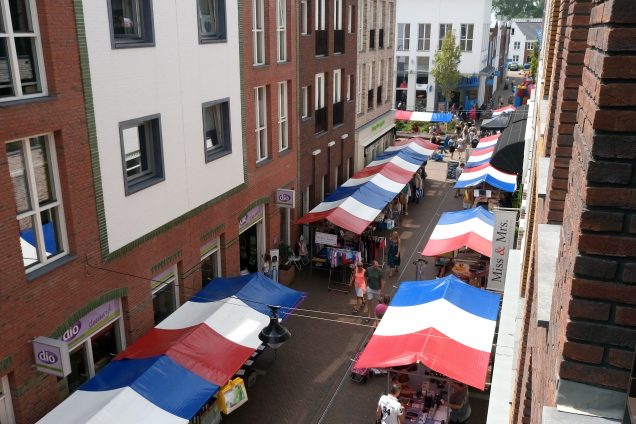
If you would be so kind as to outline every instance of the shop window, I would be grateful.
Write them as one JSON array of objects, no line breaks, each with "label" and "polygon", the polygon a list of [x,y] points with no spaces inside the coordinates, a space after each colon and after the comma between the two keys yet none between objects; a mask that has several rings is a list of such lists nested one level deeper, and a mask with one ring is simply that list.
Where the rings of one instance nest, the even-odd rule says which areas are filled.
[{"label": "shop window", "polygon": [[6,144],[7,160],[12,183],[19,227],[19,235],[24,267],[29,272],[62,257],[68,250],[67,246],[60,184],[57,167],[57,160],[53,136],[44,135],[10,142]]},{"label": "shop window", "polygon": [[109,8],[111,28],[111,40],[113,48],[121,48],[147,46],[154,46],[153,18],[152,17],[152,0],[109,0]]},{"label": "shop window", "polygon": [[230,128],[229,105],[229,100],[225,99],[203,104],[203,122],[205,157],[206,163],[232,152]]},{"label": "shop window", "polygon": [[41,41],[39,30],[35,0],[23,0],[19,1],[0,2],[0,101],[13,100],[28,97],[40,96],[46,94]]},{"label": "shop window", "polygon": [[199,39],[201,43],[220,41],[226,41],[226,23],[225,0],[198,0],[199,34]]},{"label": "shop window", "polygon": [[85,382],[90,378],[87,354],[85,344],[82,344],[70,353],[70,357],[71,373],[66,377],[68,386],[69,394],[73,393],[75,391]]},{"label": "shop window", "polygon": [[154,318],[154,324],[157,325],[177,309],[178,305],[178,293],[176,285],[176,277],[172,277],[159,285],[152,291]]},{"label": "shop window", "polygon": [[160,116],[154,115],[120,123],[120,140],[126,195],[132,194],[164,180]]},{"label": "shop window", "polygon": [[15,419],[12,404],[11,396],[8,378],[7,376],[2,376],[0,379],[0,423],[5,424],[15,424]]},{"label": "shop window", "polygon": [[118,326],[116,323],[112,323],[100,332],[91,338],[91,346],[93,357],[93,361],[96,374],[104,367],[121,351],[121,346],[119,345]]},{"label": "shop window", "polygon": [[220,277],[221,275],[220,257],[218,248],[208,253],[201,261],[201,272],[202,282],[201,286],[204,287],[208,284],[215,278]]}]

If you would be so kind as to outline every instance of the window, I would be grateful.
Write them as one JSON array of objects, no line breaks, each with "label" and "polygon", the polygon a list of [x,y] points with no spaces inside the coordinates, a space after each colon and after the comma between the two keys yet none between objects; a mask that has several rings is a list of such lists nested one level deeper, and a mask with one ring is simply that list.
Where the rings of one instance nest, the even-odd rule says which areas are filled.
[{"label": "window", "polygon": [[278,118],[279,134],[279,151],[285,150],[289,148],[288,139],[288,110],[287,81],[278,83],[279,105],[278,103],[279,114]]},{"label": "window", "polygon": [[515,27],[511,28],[511,35],[515,35],[515,28],[513,28]]},{"label": "window", "polygon": [[513,49],[515,50],[519,50],[520,48],[520,44],[522,44],[518,41],[517,41],[513,43]]},{"label": "window", "polygon": [[[421,85],[428,84],[428,78],[430,58],[428,57],[417,57],[417,71],[416,84]],[[419,86],[415,88],[420,89]]]},{"label": "window", "polygon": [[154,322],[156,326],[175,311],[179,305],[177,277],[176,267],[173,267],[170,271],[159,277],[154,277],[151,285],[154,316]]},{"label": "window", "polygon": [[279,208],[280,214],[280,242],[285,244],[290,245],[290,225],[291,227],[290,209],[286,208]]},{"label": "window", "polygon": [[353,75],[348,75],[347,77],[346,96],[346,101],[350,101],[352,97],[352,91],[353,79]]},{"label": "window", "polygon": [[437,48],[441,49],[442,43],[446,35],[452,31],[452,24],[440,24],[439,27],[439,47]]},{"label": "window", "polygon": [[387,47],[391,47],[393,40],[394,36],[393,31],[394,33],[394,27],[395,27],[393,23],[395,22],[394,15],[394,3],[388,3],[388,10],[387,19],[388,23],[387,27],[388,31],[387,43]]},{"label": "window", "polygon": [[356,91],[356,113],[358,114],[362,113],[362,95],[363,97],[362,88],[362,66],[364,65],[358,65],[357,69],[356,86],[357,90]]},{"label": "window", "polygon": [[265,61],[264,26],[264,0],[253,0],[252,5],[253,12],[252,15],[253,48],[253,56],[254,54],[253,63],[255,65],[263,65]]},{"label": "window", "polygon": [[364,39],[364,23],[365,13],[366,9],[365,0],[359,0],[358,27],[358,50],[362,52],[365,48]]},{"label": "window", "polygon": [[201,287],[204,287],[208,284],[215,278],[221,276],[221,263],[219,251],[219,244],[220,246],[219,238],[216,238],[216,242],[214,242],[213,246],[209,252],[202,256],[201,261]]},{"label": "window", "polygon": [[334,30],[342,30],[342,0],[334,0]]},{"label": "window", "polygon": [[342,70],[338,69],[333,71],[333,102],[334,104],[338,103],[342,100],[341,97],[341,71]]},{"label": "window", "polygon": [[276,0],[276,6],[277,38],[277,54],[278,62],[285,62],[287,59],[286,27],[286,0]]},{"label": "window", "polygon": [[326,5],[325,0],[316,0],[315,21],[315,30],[326,30],[325,21]]},{"label": "window", "polygon": [[408,75],[409,61],[408,56],[398,56],[397,59],[396,85],[396,89],[408,89]]},{"label": "window", "polygon": [[7,100],[12,100],[46,94],[42,52],[36,9],[35,0],[8,1],[0,1],[0,101]]},{"label": "window", "polygon": [[267,122],[266,99],[266,86],[262,86],[255,89],[255,118],[256,116],[255,124],[256,142],[257,158],[257,162],[264,160],[268,157],[267,132]]},{"label": "window", "polygon": [[384,14],[385,2],[381,0],[378,4],[378,10],[377,23],[378,29],[382,29],[383,27]]},{"label": "window", "polygon": [[374,80],[373,75],[374,63],[368,63],[367,66],[367,108],[368,110],[372,109],[374,105],[373,101],[374,89]]},{"label": "window", "polygon": [[309,115],[309,107],[308,88],[309,87],[305,86],[301,88],[301,118],[307,118]]},{"label": "window", "polygon": [[519,55],[513,55],[512,60],[512,62],[518,63],[519,61]]},{"label": "window", "polygon": [[418,24],[418,44],[417,51],[430,51],[430,42],[431,24]]},{"label": "window", "polygon": [[384,91],[384,95],[383,100],[385,103],[388,99],[388,93],[389,91],[388,86],[390,79],[390,74],[392,67],[392,60],[390,57],[386,62],[385,79],[384,85],[386,88]]},{"label": "window", "polygon": [[225,99],[212,102],[204,103],[202,107],[203,111],[203,131],[205,155],[206,162],[209,162],[227,154],[231,153],[231,140],[229,110],[229,99]]},{"label": "window", "polygon": [[120,137],[126,196],[164,180],[161,133],[161,128],[159,114],[119,123]]},{"label": "window", "polygon": [[315,109],[318,110],[325,108],[324,90],[325,91],[325,73],[321,73],[316,75],[315,80],[316,85],[315,92]]},{"label": "window", "polygon": [[535,43],[533,42],[527,42],[526,45],[526,50],[534,50],[534,47]]},{"label": "window", "polygon": [[307,1],[304,0],[300,2],[300,25],[301,35],[307,35],[308,33],[308,10]]},{"label": "window", "polygon": [[474,28],[474,24],[461,24],[460,35],[460,47],[461,51],[468,52],[472,51],[473,38]]},{"label": "window", "polygon": [[109,0],[109,6],[111,29],[111,40],[113,48],[121,48],[143,46],[143,45],[154,46],[153,20],[152,17],[152,0]]},{"label": "window", "polygon": [[225,2],[225,0],[198,0],[199,32],[199,38],[202,43],[213,41],[226,41],[226,35]]},{"label": "window", "polygon": [[325,183],[326,177],[324,174],[321,178],[320,198],[321,203],[325,198]]},{"label": "window", "polygon": [[353,33],[354,29],[353,18],[354,20],[354,13],[355,13],[353,4],[348,6],[347,25],[347,31],[349,34]]},{"label": "window", "polygon": [[19,235],[23,258],[23,264],[28,271],[51,262],[60,257],[67,251],[64,220],[59,178],[57,172],[57,162],[54,142],[52,136],[43,135],[6,143],[7,158],[16,205],[19,228]]},{"label": "window", "polygon": [[397,50],[404,51],[409,50],[410,46],[410,24],[398,24],[398,33]]}]

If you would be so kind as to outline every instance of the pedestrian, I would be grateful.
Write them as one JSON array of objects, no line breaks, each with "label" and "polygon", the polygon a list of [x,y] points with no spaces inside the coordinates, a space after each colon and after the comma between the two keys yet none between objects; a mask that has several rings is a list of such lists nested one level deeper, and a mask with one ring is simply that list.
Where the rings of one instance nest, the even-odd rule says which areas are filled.
[{"label": "pedestrian", "polygon": [[363,266],[363,262],[358,262],[356,268],[352,274],[351,279],[349,285],[351,286],[353,283],[356,296],[356,304],[353,308],[352,314],[356,314],[363,308],[365,303],[364,298],[366,294],[367,289],[366,284],[366,271]]},{"label": "pedestrian", "polygon": [[455,159],[454,158],[454,154],[456,150],[457,142],[457,135],[453,135],[449,142],[449,149],[451,156],[451,160]]},{"label": "pedestrian", "polygon": [[467,424],[472,413],[469,401],[468,387],[464,384],[459,382],[453,381],[451,384],[451,392],[449,400],[449,406],[451,410],[450,417],[450,424]]},{"label": "pedestrian", "polygon": [[457,145],[456,149],[458,153],[458,160],[462,161],[464,156],[464,152],[466,151],[467,145],[467,141],[465,138],[461,138],[457,140]]},{"label": "pedestrian", "polygon": [[398,400],[398,397],[401,392],[401,386],[399,383],[392,385],[389,395],[383,395],[380,397],[376,411],[376,420],[382,424],[399,424],[403,422],[404,408]]},{"label": "pedestrian", "polygon": [[410,195],[410,185],[406,184],[402,190],[399,195],[399,202],[401,203],[402,207],[402,211],[405,216],[409,215],[408,214],[408,202]]},{"label": "pedestrian", "polygon": [[418,205],[420,200],[423,196],[423,181],[421,176],[419,172],[416,172],[413,178],[413,184],[415,195],[415,201]]},{"label": "pedestrian", "polygon": [[262,273],[266,275],[268,278],[272,278],[272,263],[270,254],[265,254],[262,267]]},{"label": "pedestrian", "polygon": [[477,120],[477,114],[476,105],[473,105],[469,113],[469,119],[474,122]]},{"label": "pedestrian", "polygon": [[371,266],[367,268],[365,273],[366,285],[367,301],[368,315],[365,322],[369,323],[375,311],[375,307],[379,301],[384,297],[384,273],[377,260],[374,260]]},{"label": "pedestrian", "polygon": [[386,295],[382,297],[381,302],[376,306],[374,312],[377,320],[378,319],[382,319],[383,315],[385,314],[391,299],[390,296]]},{"label": "pedestrian", "polygon": [[395,269],[396,275],[401,262],[400,253],[401,242],[397,231],[393,231],[390,236],[388,252],[389,278],[393,276],[393,272]]},{"label": "pedestrian", "polygon": [[[460,163],[458,167],[456,168],[455,169],[455,179],[458,181],[464,169],[465,165],[464,163]],[[455,198],[459,197],[461,195],[461,191],[460,189],[456,189]]]},{"label": "pedestrian", "polygon": [[463,200],[463,204],[462,202],[463,209],[468,209],[472,207],[474,200],[474,191],[469,188],[465,188],[464,191]]}]

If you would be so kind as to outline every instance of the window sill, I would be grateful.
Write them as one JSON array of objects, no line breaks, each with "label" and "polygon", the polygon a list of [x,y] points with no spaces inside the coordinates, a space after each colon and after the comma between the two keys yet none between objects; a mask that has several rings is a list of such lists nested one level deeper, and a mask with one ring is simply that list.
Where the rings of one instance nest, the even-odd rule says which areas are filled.
[{"label": "window sill", "polygon": [[332,129],[336,129],[344,126],[344,122],[339,122],[341,123],[334,123],[332,127]]},{"label": "window sill", "polygon": [[218,37],[214,38],[210,37],[204,37],[200,36],[199,39],[199,44],[210,44],[227,43],[227,38],[225,34],[223,37]]},{"label": "window sill", "polygon": [[29,97],[25,97],[15,98],[15,100],[4,100],[0,101],[0,108],[4,108],[23,105],[32,103],[50,101],[57,100],[58,97],[47,94],[43,94],[39,95],[33,95]]},{"label": "window sill", "polygon": [[291,153],[292,151],[291,147],[289,147],[285,149],[281,151],[280,150],[278,156],[281,157],[283,157]]},{"label": "window sill", "polygon": [[128,196],[145,189],[149,187],[159,183],[165,180],[165,177],[161,176],[153,176],[155,177],[150,177],[142,181],[137,182],[132,184],[126,184],[126,196]]},{"label": "window sill", "polygon": [[272,161],[271,157],[267,157],[256,162],[256,168],[259,168],[264,166],[272,162]]},{"label": "window sill", "polygon": [[328,55],[315,55],[315,58],[318,59],[326,59],[330,56]]},{"label": "window sill", "polygon": [[312,120],[312,117],[311,116],[307,116],[305,117],[301,117],[301,123],[307,122]]},{"label": "window sill", "polygon": [[220,158],[231,154],[232,152],[230,147],[229,149],[225,149],[209,153],[206,154],[206,156],[205,160],[206,164],[216,160]]},{"label": "window sill", "polygon": [[32,271],[27,271],[26,277],[28,282],[32,282],[36,279],[50,272],[75,260],[77,256],[73,256],[69,254],[65,254],[65,255],[43,266]]},{"label": "window sill", "polygon": [[321,132],[314,133],[314,138],[319,138],[326,134],[327,134],[328,130],[322,130],[324,131],[319,131]]},{"label": "window sill", "polygon": [[258,69],[267,68],[269,65],[267,63],[263,63],[261,64],[252,64],[253,68]]},{"label": "window sill", "polygon": [[150,47],[154,47],[156,46],[154,41],[133,41],[129,42],[121,41],[114,40],[112,44],[112,48],[115,49],[141,48]]}]

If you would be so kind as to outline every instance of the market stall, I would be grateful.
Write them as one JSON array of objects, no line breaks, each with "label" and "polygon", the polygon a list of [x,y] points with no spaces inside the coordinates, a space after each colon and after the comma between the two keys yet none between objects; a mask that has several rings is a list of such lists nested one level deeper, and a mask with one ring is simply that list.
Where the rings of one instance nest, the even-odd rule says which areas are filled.
[{"label": "market stall", "polygon": [[514,112],[516,109],[514,106],[510,105],[504,107],[494,110],[493,109],[492,115],[493,117],[501,114],[506,113]]},{"label": "market stall", "polygon": [[493,117],[488,119],[484,119],[480,125],[480,129],[483,130],[496,131],[505,129],[509,124],[511,117],[510,111],[505,113],[501,113]]},{"label": "market stall", "polygon": [[204,288],[159,324],[117,356],[111,363],[43,418],[40,422],[53,424],[74,422],[125,423],[151,422],[159,424],[186,423],[207,405],[214,403],[214,396],[243,366],[260,347],[259,332],[269,324],[271,312],[267,305],[281,306],[279,317],[283,318],[300,303],[304,294],[277,283],[260,273],[232,278],[218,278]]},{"label": "market stall", "polygon": [[478,144],[476,148],[484,148],[491,147],[496,145],[501,135],[501,133],[500,133],[489,136],[480,138]]},{"label": "market stall", "polygon": [[493,152],[496,146],[481,148],[477,147],[477,148],[471,150],[469,158],[466,162],[466,167],[468,168],[477,166],[489,163]]},{"label": "market stall", "polygon": [[525,138],[528,110],[528,106],[526,105],[518,109],[511,120],[510,124],[503,132],[495,149],[494,149],[490,163],[502,171],[507,172],[521,174],[523,171],[523,164],[525,145]]},{"label": "market stall", "polygon": [[437,122],[446,123],[451,121],[453,117],[452,113],[444,112],[421,112],[400,110],[396,110],[395,120],[414,121],[423,122]]},{"label": "market stall", "polygon": [[504,191],[512,193],[516,190],[517,180],[517,176],[514,174],[509,174],[499,170],[489,163],[485,163],[481,165],[467,168],[463,171],[454,187],[459,189],[477,186],[484,183]]}]

